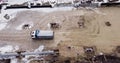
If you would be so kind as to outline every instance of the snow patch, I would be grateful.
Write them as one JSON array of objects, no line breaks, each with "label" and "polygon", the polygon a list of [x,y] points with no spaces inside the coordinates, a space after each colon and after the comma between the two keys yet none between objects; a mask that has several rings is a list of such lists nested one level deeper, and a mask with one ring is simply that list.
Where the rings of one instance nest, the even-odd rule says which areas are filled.
[{"label": "snow patch", "polygon": [[6,27],[7,23],[0,23],[0,30],[4,29]]},{"label": "snow patch", "polygon": [[69,11],[73,9],[73,7],[57,7],[53,8],[36,8],[31,10],[33,11],[44,12],[48,13],[56,11]]},{"label": "snow patch", "polygon": [[[40,55],[25,55],[25,58],[22,59],[24,63],[30,63],[31,61],[33,61],[33,60],[40,60],[44,58],[40,58],[41,56]],[[44,48],[44,45],[40,45],[38,48],[34,50],[34,52],[42,52]],[[38,59],[39,58],[39,59]]]},{"label": "snow patch", "polygon": [[35,49],[34,53],[35,52],[42,52],[44,48],[44,45],[40,45],[42,46],[39,46],[39,48]]},{"label": "snow patch", "polygon": [[27,24],[31,25],[28,27],[31,28],[33,27],[33,22],[25,22],[21,24],[17,27],[16,26],[16,30],[22,30],[24,25]]},{"label": "snow patch", "polygon": [[10,45],[7,45],[3,47],[0,47],[0,52],[3,54],[7,52],[14,52],[20,49],[18,48],[20,47],[16,46],[14,47]]},{"label": "snow patch", "polygon": [[13,60],[12,58],[10,63],[18,63],[18,62],[17,58],[13,58]]},{"label": "snow patch", "polygon": [[[8,27],[7,25],[7,22],[10,21],[10,20],[15,18],[18,12],[27,11],[32,11],[43,12],[48,13],[56,11],[69,11],[73,9],[73,7],[57,7],[53,8],[39,8],[25,9],[12,9],[2,10],[2,13],[0,15],[0,30],[2,30],[7,26],[8,29],[9,25]],[[28,28],[32,28],[33,24],[33,22],[26,22],[24,23],[23,23],[17,26],[19,27],[16,27],[16,30],[22,30],[23,29],[23,25],[28,24],[30,24],[30,27]],[[8,15],[10,18],[11,19],[5,19],[4,17],[7,13]],[[3,22],[4,22],[4,23],[3,24]]]},{"label": "snow patch", "polygon": [[73,9],[73,7],[56,7],[54,8],[37,8],[25,9],[8,9],[3,11],[3,14],[9,14],[9,15],[13,14],[13,15],[17,13],[17,12],[26,11],[32,11],[45,12],[50,13],[48,12],[59,11],[68,11]]},{"label": "snow patch", "polygon": [[[12,9],[2,10],[0,16],[0,21],[9,21],[14,18],[15,18],[18,12],[27,11],[35,11],[48,13],[56,11],[69,11],[73,9],[73,7],[57,7],[53,8],[38,8],[24,9]],[[8,20],[3,17],[7,14],[10,16],[10,20],[9,18]]]}]

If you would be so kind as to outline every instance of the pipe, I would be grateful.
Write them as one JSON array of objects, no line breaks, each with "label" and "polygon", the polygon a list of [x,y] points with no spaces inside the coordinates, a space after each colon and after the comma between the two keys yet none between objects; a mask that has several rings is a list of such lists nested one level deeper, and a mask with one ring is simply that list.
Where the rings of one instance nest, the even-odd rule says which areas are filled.
[{"label": "pipe", "polygon": [[45,55],[54,54],[54,51],[45,51],[41,52],[30,52],[18,53],[10,53],[0,54],[0,58],[6,58],[19,56],[32,55]]}]

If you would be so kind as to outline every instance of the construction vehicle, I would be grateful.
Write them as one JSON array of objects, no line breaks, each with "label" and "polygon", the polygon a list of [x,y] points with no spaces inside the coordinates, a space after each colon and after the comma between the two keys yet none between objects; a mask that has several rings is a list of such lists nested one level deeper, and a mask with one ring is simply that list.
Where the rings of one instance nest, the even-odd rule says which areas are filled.
[{"label": "construction vehicle", "polygon": [[54,32],[51,30],[34,30],[36,31],[32,31],[31,34],[31,38],[34,39],[48,39],[52,40],[54,37]]}]

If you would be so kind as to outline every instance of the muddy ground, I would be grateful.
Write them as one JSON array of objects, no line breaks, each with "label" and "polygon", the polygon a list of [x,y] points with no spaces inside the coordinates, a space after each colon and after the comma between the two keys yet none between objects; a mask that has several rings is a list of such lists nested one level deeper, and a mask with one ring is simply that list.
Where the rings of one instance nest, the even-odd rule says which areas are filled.
[{"label": "muddy ground", "polygon": [[[45,47],[52,48],[56,47],[60,49],[60,52],[62,56],[68,56],[72,57],[77,55],[78,54],[83,54],[83,46],[96,46],[97,50],[97,52],[101,52],[110,53],[113,51],[116,46],[120,45],[120,39],[119,41],[120,33],[119,27],[120,25],[120,17],[119,19],[120,13],[120,8],[114,7],[109,7],[107,8],[100,8],[92,10],[90,9],[83,9],[67,11],[57,11],[49,13],[45,13],[36,11],[30,11],[28,10],[17,13],[16,17],[8,22],[6,27],[0,31],[0,44],[1,46],[9,44],[12,45],[18,45],[23,50],[33,50],[39,47],[39,45],[45,45]],[[55,36],[54,40],[32,40],[30,34],[31,31],[34,30],[38,29],[45,30],[49,30],[48,26],[46,25],[51,22],[56,22],[60,23],[61,27],[61,28],[54,30],[55,32]],[[80,21],[83,16],[84,16],[85,22],[85,28],[79,28],[77,22]],[[22,29],[21,26],[23,24],[30,24],[32,28],[28,29]],[[107,26],[106,27],[105,22],[110,22],[111,24],[111,26]],[[70,51],[68,48],[69,46],[72,47]]]}]

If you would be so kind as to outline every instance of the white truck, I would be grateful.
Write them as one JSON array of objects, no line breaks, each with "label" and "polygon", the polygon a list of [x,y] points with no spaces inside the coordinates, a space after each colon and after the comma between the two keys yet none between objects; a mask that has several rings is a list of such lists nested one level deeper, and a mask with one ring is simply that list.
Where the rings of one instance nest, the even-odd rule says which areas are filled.
[{"label": "white truck", "polygon": [[54,32],[51,30],[34,30],[36,31],[32,31],[31,34],[31,38],[34,39],[51,39],[51,41],[54,37]]}]

